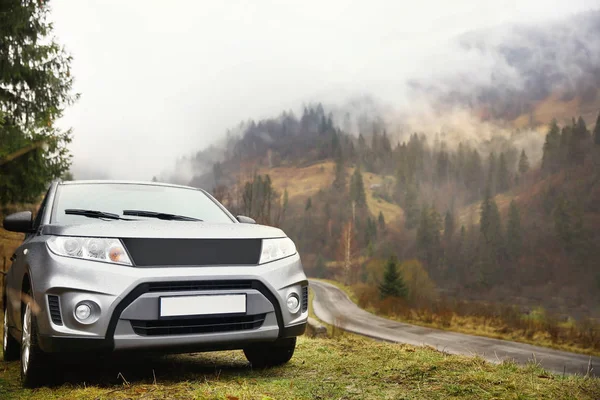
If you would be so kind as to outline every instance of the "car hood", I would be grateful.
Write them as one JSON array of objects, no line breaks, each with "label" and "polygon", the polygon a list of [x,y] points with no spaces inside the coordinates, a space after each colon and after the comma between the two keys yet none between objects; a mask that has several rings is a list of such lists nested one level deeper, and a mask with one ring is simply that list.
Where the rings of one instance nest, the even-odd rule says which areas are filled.
[{"label": "car hood", "polygon": [[117,220],[106,222],[97,221],[76,225],[45,225],[41,234],[63,236],[81,236],[115,238],[165,238],[200,239],[259,239],[285,237],[285,233],[277,228],[261,225],[234,223],[214,223],[183,221],[166,221],[156,220],[122,221]]}]

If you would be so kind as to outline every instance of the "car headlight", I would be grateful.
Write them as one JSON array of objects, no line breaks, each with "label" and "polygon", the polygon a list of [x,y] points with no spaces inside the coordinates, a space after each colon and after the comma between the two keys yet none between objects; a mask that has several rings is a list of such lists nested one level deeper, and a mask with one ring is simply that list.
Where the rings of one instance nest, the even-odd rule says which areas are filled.
[{"label": "car headlight", "polygon": [[296,248],[294,243],[291,239],[287,238],[267,239],[263,239],[262,244],[262,249],[259,264],[263,264],[290,256],[296,253]]},{"label": "car headlight", "polygon": [[57,255],[62,256],[113,263],[128,265],[132,265],[129,257],[124,247],[119,239],[105,238],[73,237],[56,236],[49,239],[47,243],[50,250]]}]

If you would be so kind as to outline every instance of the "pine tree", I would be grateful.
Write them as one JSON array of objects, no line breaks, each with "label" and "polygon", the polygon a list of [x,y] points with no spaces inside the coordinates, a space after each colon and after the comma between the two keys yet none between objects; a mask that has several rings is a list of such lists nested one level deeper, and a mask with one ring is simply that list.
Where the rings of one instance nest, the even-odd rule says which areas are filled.
[{"label": "pine tree", "polygon": [[362,180],[362,175],[359,168],[356,168],[351,178],[350,187],[350,196],[351,200],[355,202],[358,207],[362,207],[366,206],[366,196],[363,179]]},{"label": "pine tree", "polygon": [[418,194],[415,186],[411,184],[406,187],[406,190],[404,200],[405,228],[410,229],[414,229],[419,223],[419,217]]},{"label": "pine tree", "polygon": [[505,154],[501,153],[499,158],[497,174],[497,189],[499,193],[506,191],[510,188],[510,177],[506,160]]},{"label": "pine tree", "polygon": [[66,108],[77,100],[78,95],[72,93],[71,57],[56,40],[50,16],[50,7],[46,1],[22,0],[0,1],[0,164],[0,208],[9,203],[36,202],[52,180],[59,178],[69,171],[71,161],[68,146],[72,139],[71,130],[62,131],[57,124]]},{"label": "pine tree", "polygon": [[404,281],[401,271],[398,270],[396,256],[391,256],[387,262],[384,274],[383,281],[379,286],[380,297],[383,299],[390,297],[397,297],[406,298],[408,294],[408,290]]},{"label": "pine tree", "polygon": [[497,192],[497,178],[498,168],[496,155],[493,151],[489,156],[488,163],[488,174],[486,183],[487,187],[493,197]]},{"label": "pine tree", "polygon": [[560,131],[556,119],[553,119],[551,123],[550,128],[545,140],[543,147],[542,170],[549,173],[553,173],[556,172],[559,166],[560,158],[560,146],[561,138]]},{"label": "pine tree", "polygon": [[523,149],[520,156],[518,167],[519,173],[522,175],[526,174],[529,170],[530,166],[529,161],[524,149]]},{"label": "pine tree", "polygon": [[380,210],[378,217],[378,223],[379,229],[381,232],[385,232],[386,226],[386,224],[384,216]]},{"label": "pine tree", "polygon": [[335,176],[334,180],[333,185],[337,190],[341,191],[345,191],[346,185],[346,177],[345,164],[341,152],[335,157]]},{"label": "pine tree", "polygon": [[522,244],[522,238],[520,220],[520,214],[516,203],[513,199],[510,204],[509,211],[507,229],[506,237],[507,243],[507,250],[508,254],[511,259],[516,260],[519,256],[521,252]]},{"label": "pine tree", "polygon": [[556,234],[560,239],[565,249],[569,250],[571,249],[575,239],[574,230],[575,232],[574,225],[573,216],[571,203],[565,197],[561,197],[558,201],[556,206],[553,211],[554,222]]},{"label": "pine tree", "polygon": [[311,197],[309,197],[306,202],[305,205],[305,212],[308,212],[312,207],[312,201]]},{"label": "pine tree", "polygon": [[569,149],[569,160],[571,164],[582,164],[584,160],[589,144],[589,140],[590,136],[586,126],[585,122],[581,116],[577,120],[573,125],[572,135],[570,144]]},{"label": "pine tree", "polygon": [[441,223],[442,225],[441,217],[433,205],[430,208],[424,205],[422,209],[419,225],[417,231],[417,245],[421,257],[432,268],[437,267],[440,251],[441,240],[440,239]]},{"label": "pine tree", "polygon": [[450,210],[448,210],[445,215],[444,222],[444,238],[446,243],[448,244],[451,242],[454,231],[454,218]]},{"label": "pine tree", "polygon": [[481,206],[480,223],[480,230],[483,237],[487,243],[496,245],[500,243],[502,238],[501,229],[501,224],[499,211],[495,200],[491,196],[489,190],[487,190]]},{"label": "pine tree", "polygon": [[316,260],[315,271],[315,277],[320,278],[326,278],[327,272],[325,261],[321,254],[319,254]]},{"label": "pine tree", "polygon": [[593,136],[594,134],[594,143],[596,146],[600,146],[600,113],[599,113],[597,118],[595,126]]}]

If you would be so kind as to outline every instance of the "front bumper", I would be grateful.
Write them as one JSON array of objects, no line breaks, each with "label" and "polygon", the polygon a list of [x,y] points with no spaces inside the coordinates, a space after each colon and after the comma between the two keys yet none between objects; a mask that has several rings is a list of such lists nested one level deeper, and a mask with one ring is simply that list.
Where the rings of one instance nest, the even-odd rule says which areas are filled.
[{"label": "front bumper", "polygon": [[[175,267],[137,268],[62,257],[49,253],[36,263],[41,268],[31,268],[35,299],[41,310],[37,316],[40,346],[45,352],[75,352],[135,350],[153,350],[170,352],[216,350],[242,348],[249,343],[261,341],[273,341],[279,338],[298,336],[304,333],[308,312],[302,305],[297,312],[289,312],[286,303],[288,295],[294,291],[302,300],[308,284],[298,255],[259,266]],[[230,318],[224,331],[219,331],[224,324],[212,322],[208,329],[201,326],[207,323],[201,318],[196,321],[167,321],[159,317],[158,304],[160,296],[201,295],[207,294],[245,294],[247,299],[247,317],[254,320],[252,327]],[[74,308],[82,301],[98,304],[98,313],[88,325],[75,319]],[[147,333],[142,326],[160,326],[159,334]],[[60,319],[57,320],[56,299],[58,299]],[[50,297],[54,301],[51,308]]]}]

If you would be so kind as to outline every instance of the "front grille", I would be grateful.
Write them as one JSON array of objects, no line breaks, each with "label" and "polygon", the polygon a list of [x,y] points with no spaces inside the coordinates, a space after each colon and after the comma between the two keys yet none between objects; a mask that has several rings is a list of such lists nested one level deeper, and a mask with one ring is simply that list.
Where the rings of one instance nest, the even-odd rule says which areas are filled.
[{"label": "front grille", "polygon": [[308,286],[303,286],[302,289],[302,312],[306,312],[308,309]]},{"label": "front grille", "polygon": [[157,336],[216,333],[251,330],[260,328],[264,322],[266,314],[260,314],[258,315],[252,315],[221,317],[198,318],[186,319],[176,319],[145,321],[139,321],[135,320],[131,321],[132,327],[136,334],[144,336]]},{"label": "front grille", "polygon": [[225,290],[248,289],[253,289],[252,281],[234,280],[228,280],[226,281],[194,281],[172,282],[153,282],[148,284],[149,286],[148,291],[152,292],[190,291],[209,290]]},{"label": "front grille", "polygon": [[129,253],[135,266],[140,267],[167,266],[193,266],[244,265],[257,265],[259,260],[262,247],[262,239],[174,239],[152,238],[123,238],[123,242]]},{"label": "front grille", "polygon": [[50,316],[53,323],[57,325],[63,325],[59,300],[59,297],[55,295],[48,295],[48,301],[50,313]]}]

